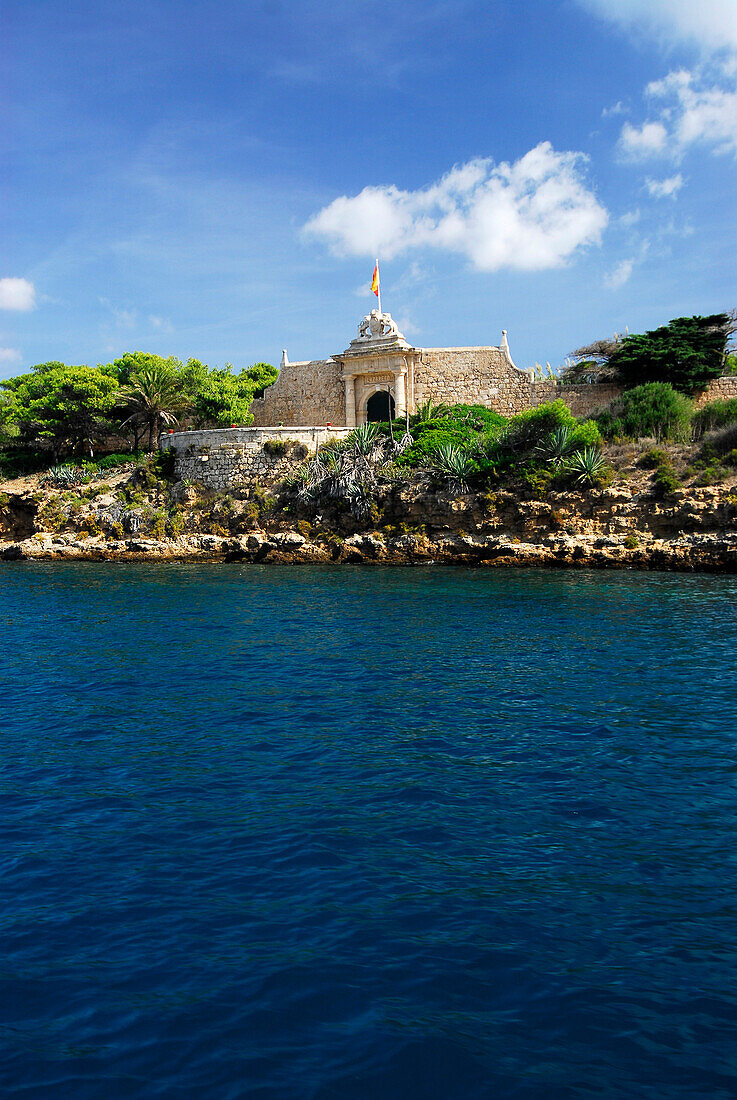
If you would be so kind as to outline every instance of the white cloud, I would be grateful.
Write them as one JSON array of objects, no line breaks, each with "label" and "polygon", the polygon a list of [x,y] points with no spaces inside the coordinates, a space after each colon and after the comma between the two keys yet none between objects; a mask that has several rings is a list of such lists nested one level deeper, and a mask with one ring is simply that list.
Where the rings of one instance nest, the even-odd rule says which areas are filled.
[{"label": "white cloud", "polygon": [[586,185],[581,167],[586,158],[578,152],[557,153],[547,141],[531,150],[517,162],[496,164],[488,157],[455,167],[436,183],[415,191],[402,191],[395,186],[367,187],[354,197],[341,196],[315,215],[305,226],[305,233],[324,238],[337,254],[391,258],[411,249],[433,247],[466,255],[478,270],[495,271],[504,268],[539,270],[560,266],[581,246],[598,243],[609,216]]},{"label": "white cloud", "polygon": [[7,364],[17,363],[22,359],[22,355],[17,349],[11,348],[0,347],[0,363]]},{"label": "white cloud", "polygon": [[116,325],[122,328],[131,328],[136,324],[137,316],[135,309],[128,309],[117,306],[105,297],[99,297],[100,304],[109,309]]},{"label": "white cloud", "polygon": [[0,278],[0,309],[19,311],[30,311],[36,306],[34,284],[23,278],[10,277]]},{"label": "white cloud", "polygon": [[627,212],[619,217],[618,222],[626,228],[630,228],[639,222],[641,218],[641,213],[638,207],[636,210]]},{"label": "white cloud", "polygon": [[646,186],[650,195],[656,198],[664,198],[671,197],[675,198],[676,193],[679,191],[683,184],[683,178],[680,173],[676,175],[662,180],[657,180],[650,178],[646,178]]},{"label": "white cloud", "polygon": [[625,107],[622,101],[619,101],[612,106],[603,108],[601,113],[603,118],[624,114],[628,113],[628,108]]},{"label": "white cloud", "polygon": [[148,320],[152,328],[162,333],[171,334],[174,330],[172,324],[167,318],[155,315],[149,315]]},{"label": "white cloud", "polygon": [[668,44],[685,41],[693,43],[710,52],[726,48],[737,49],[737,5],[734,0],[578,0],[582,5],[595,14],[609,21],[648,35]]},{"label": "white cloud", "polygon": [[660,122],[648,122],[638,129],[627,122],[623,127],[620,138],[620,145],[625,154],[638,159],[661,152],[665,149],[667,137],[666,127]]},{"label": "white cloud", "polygon": [[675,70],[662,79],[649,83],[644,91],[658,113],[658,120],[647,122],[638,130],[625,122],[620,139],[621,148],[629,155],[640,159],[652,155],[667,152],[677,159],[690,147],[697,144],[711,146],[715,153],[737,152],[737,70],[726,63],[703,70]]},{"label": "white cloud", "polygon": [[605,286],[610,289],[615,290],[621,288],[630,278],[634,265],[634,260],[628,259],[620,262],[604,279]]}]

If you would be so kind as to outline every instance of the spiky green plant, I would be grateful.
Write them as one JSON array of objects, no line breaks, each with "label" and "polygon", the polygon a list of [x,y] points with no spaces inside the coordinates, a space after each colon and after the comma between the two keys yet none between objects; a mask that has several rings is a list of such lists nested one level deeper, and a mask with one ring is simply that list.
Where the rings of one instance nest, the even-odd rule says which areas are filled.
[{"label": "spiky green plant", "polygon": [[576,484],[593,486],[597,484],[607,469],[607,463],[602,454],[595,447],[587,447],[573,453],[565,466]]},{"label": "spiky green plant", "polygon": [[553,430],[548,437],[535,447],[534,451],[557,468],[571,452],[573,448],[573,433],[570,427],[562,426]]},{"label": "spiky green plant", "polygon": [[80,468],[69,465],[61,465],[57,466],[52,466],[44,478],[44,482],[58,488],[68,488],[73,487],[82,483],[84,479],[84,473]]},{"label": "spiky green plant", "polygon": [[410,424],[413,426],[435,419],[446,417],[450,412],[450,407],[442,403],[435,405],[430,398],[418,405],[415,412],[410,417]]},{"label": "spiky green plant", "polygon": [[346,441],[350,449],[354,455],[369,458],[373,456],[378,442],[379,425],[375,423],[367,423],[357,427],[351,432]]},{"label": "spiky green plant", "polygon": [[450,492],[459,493],[465,492],[468,487],[468,479],[474,468],[474,463],[472,457],[456,445],[448,443],[439,447],[434,455],[434,468],[447,479]]},{"label": "spiky green plant", "polygon": [[359,520],[364,520],[369,518],[372,513],[372,505],[371,486],[363,481],[355,481],[348,486],[345,492],[345,498],[348,502],[352,513]]}]

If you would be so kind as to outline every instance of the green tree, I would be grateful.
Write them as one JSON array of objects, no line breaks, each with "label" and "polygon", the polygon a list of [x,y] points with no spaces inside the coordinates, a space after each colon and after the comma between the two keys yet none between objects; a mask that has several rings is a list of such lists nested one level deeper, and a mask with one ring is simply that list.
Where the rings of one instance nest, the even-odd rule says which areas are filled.
[{"label": "green tree", "polygon": [[155,450],[159,433],[163,426],[176,423],[178,415],[191,407],[190,399],[184,391],[181,374],[173,367],[171,361],[155,356],[146,356],[146,361],[131,372],[129,384],[122,387],[117,391],[118,405],[126,417],[124,424],[134,424],[147,430],[149,451]]},{"label": "green tree", "polygon": [[197,360],[190,358],[183,370],[184,383],[191,402],[193,420],[197,427],[214,426],[226,427],[232,424],[247,425],[254,419],[249,409],[253,398],[263,392],[265,387],[273,383],[278,373],[270,364],[260,363],[236,373],[231,364],[226,364],[224,368],[209,368]]},{"label": "green tree", "polygon": [[273,365],[263,362],[259,362],[242,372],[250,380],[254,383],[253,397],[258,398],[262,397],[266,388],[270,386],[276,381],[279,372]]},{"label": "green tree", "polygon": [[116,379],[96,367],[72,366],[52,362],[35,366],[31,372],[0,383],[5,393],[1,414],[4,424],[17,428],[19,442],[30,444],[44,444],[49,445],[56,461],[65,448],[80,446],[92,458],[94,445],[112,431],[111,418],[115,412]]},{"label": "green tree", "polygon": [[697,316],[674,319],[667,325],[640,335],[627,335],[609,358],[609,364],[620,381],[628,387],[654,382],[668,383],[684,393],[693,393],[721,374],[726,364],[727,345],[732,329],[731,318],[726,312],[705,317]]},{"label": "green tree", "polygon": [[127,386],[131,384],[132,375],[137,374],[142,370],[149,367],[160,369],[164,366],[174,375],[179,374],[183,369],[181,360],[173,356],[166,358],[153,354],[137,351],[126,353],[101,369],[114,372],[121,386]]}]

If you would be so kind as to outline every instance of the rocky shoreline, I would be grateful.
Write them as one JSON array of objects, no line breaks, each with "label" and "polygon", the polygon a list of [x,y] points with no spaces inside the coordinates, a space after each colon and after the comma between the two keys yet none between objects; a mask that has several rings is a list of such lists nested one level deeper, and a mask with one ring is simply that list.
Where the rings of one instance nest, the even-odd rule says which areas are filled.
[{"label": "rocky shoreline", "polygon": [[93,537],[85,538],[42,536],[0,545],[0,558],[5,561],[95,561],[99,562],[182,561],[236,562],[265,564],[458,565],[470,567],[535,567],[737,572],[737,532],[649,540],[644,546],[624,546],[624,539],[615,536],[584,540],[565,535],[550,536],[540,542],[526,542],[504,536],[448,534],[437,538],[408,534],[386,539],[375,533],[356,534],[341,540],[318,539],[313,541],[296,530],[270,532],[258,530],[242,536],[226,537],[211,535],[188,536],[177,539],[143,539],[103,540]]},{"label": "rocky shoreline", "polygon": [[262,487],[256,480],[221,494],[190,483],[152,476],[150,468],[125,469],[71,490],[54,488],[39,474],[0,485],[0,561],[95,561],[99,562],[198,561],[280,564],[441,565],[737,572],[737,472],[718,485],[688,485],[662,493],[652,469],[643,469],[635,451],[620,465],[615,484],[605,487],[534,492],[522,483],[454,494],[429,473],[418,471],[378,484],[370,512],[359,519],[342,501],[326,498],[306,502],[282,483]]}]

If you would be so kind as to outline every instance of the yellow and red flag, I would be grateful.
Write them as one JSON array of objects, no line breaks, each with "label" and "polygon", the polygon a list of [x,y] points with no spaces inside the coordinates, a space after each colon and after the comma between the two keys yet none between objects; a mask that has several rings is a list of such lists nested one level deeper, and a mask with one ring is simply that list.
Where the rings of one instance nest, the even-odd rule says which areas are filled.
[{"label": "yellow and red flag", "polygon": [[378,259],[377,259],[373,273],[371,287],[371,291],[378,297],[380,297],[380,289],[379,270]]}]

